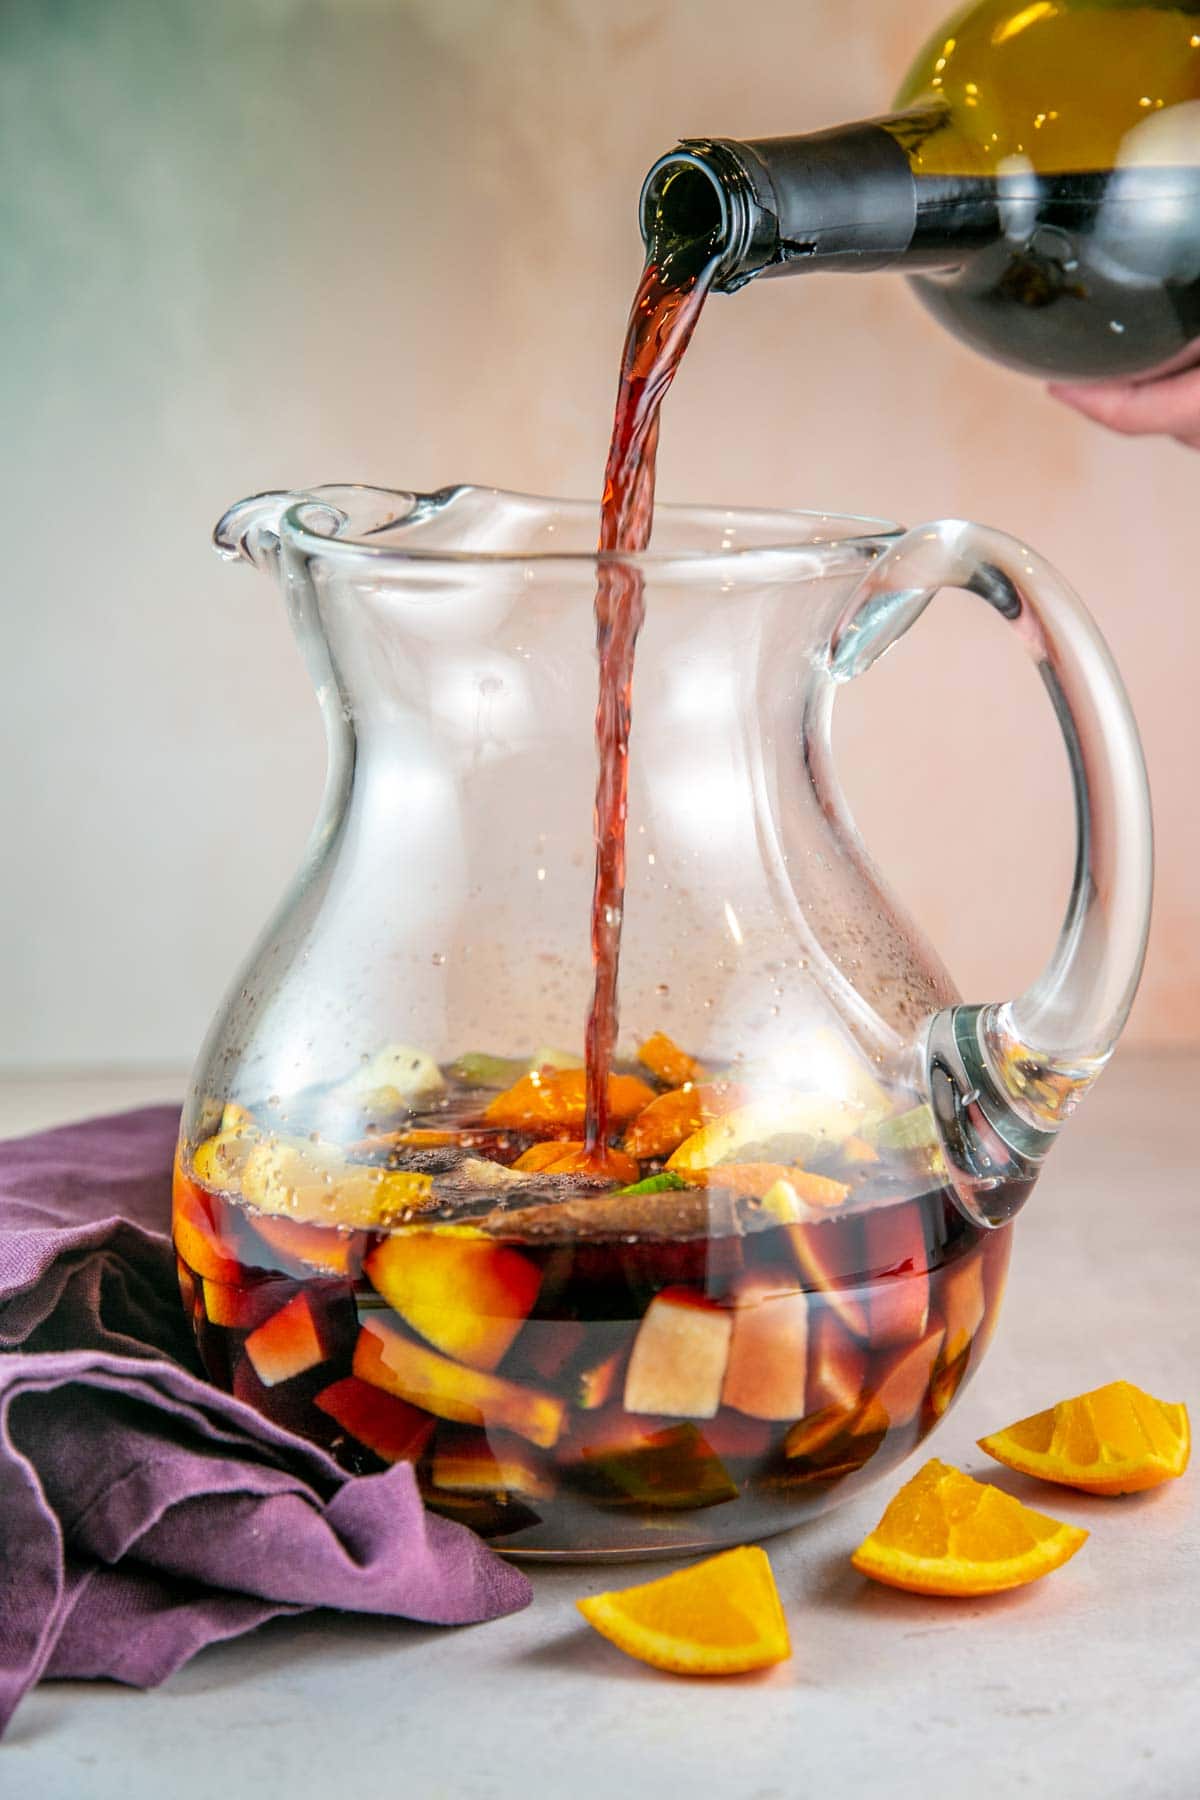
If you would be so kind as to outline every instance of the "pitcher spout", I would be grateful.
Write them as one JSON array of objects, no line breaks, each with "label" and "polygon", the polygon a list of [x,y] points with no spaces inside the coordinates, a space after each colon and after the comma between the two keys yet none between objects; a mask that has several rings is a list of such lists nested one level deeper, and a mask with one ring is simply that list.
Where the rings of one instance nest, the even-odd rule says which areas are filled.
[{"label": "pitcher spout", "polygon": [[220,557],[230,561],[245,561],[264,572],[273,572],[279,547],[278,529],[283,514],[300,496],[292,491],[267,491],[236,502],[224,514],[213,531],[213,543]]}]

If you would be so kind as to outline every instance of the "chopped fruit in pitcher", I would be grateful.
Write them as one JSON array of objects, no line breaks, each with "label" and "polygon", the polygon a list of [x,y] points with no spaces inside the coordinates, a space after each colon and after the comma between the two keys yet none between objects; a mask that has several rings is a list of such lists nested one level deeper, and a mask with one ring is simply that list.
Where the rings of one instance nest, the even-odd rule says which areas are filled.
[{"label": "chopped fruit in pitcher", "polygon": [[503,1448],[480,1432],[455,1432],[441,1427],[432,1461],[431,1478],[435,1488],[449,1492],[492,1495],[511,1494],[530,1500],[544,1500],[553,1497],[556,1484],[540,1468],[524,1445],[515,1440]]},{"label": "chopped fruit in pitcher", "polygon": [[363,1319],[354,1353],[353,1374],[440,1418],[478,1426],[497,1426],[511,1431],[546,1449],[555,1443],[562,1431],[566,1405],[551,1394],[535,1391],[486,1372],[464,1366],[418,1344],[382,1318],[370,1315]]},{"label": "chopped fruit in pitcher", "polygon": [[1002,1490],[978,1482],[936,1459],[926,1464],[891,1501],[877,1527],[850,1558],[859,1571],[884,1584],[918,1593],[951,1596],[977,1596],[1023,1586],[1058,1568],[1077,1552],[1090,1534],[1026,1507]]},{"label": "chopped fruit in pitcher", "polygon": [[941,1282],[941,1305],[947,1334],[942,1358],[948,1364],[954,1364],[969,1348],[983,1322],[986,1311],[982,1255],[976,1253],[961,1258],[943,1271]]},{"label": "chopped fruit in pitcher", "polygon": [[606,1144],[590,1152],[584,1144],[553,1140],[531,1146],[516,1161],[512,1167],[521,1172],[538,1172],[574,1175],[599,1175],[612,1182],[636,1182],[640,1167],[634,1158]]},{"label": "chopped fruit in pitcher", "polygon": [[624,1402],[626,1412],[702,1419],[714,1416],[719,1409],[728,1361],[733,1322],[731,1313],[688,1289],[661,1291],[647,1308],[631,1353],[625,1381]]},{"label": "chopped fruit in pitcher", "polygon": [[364,1272],[376,1290],[408,1325],[436,1348],[478,1369],[492,1370],[500,1363],[535,1303],[542,1277],[538,1266],[514,1250],[479,1239],[414,1232],[385,1238],[364,1260]]},{"label": "chopped fruit in pitcher", "polygon": [[804,1414],[807,1372],[808,1298],[802,1291],[780,1291],[779,1283],[763,1278],[740,1288],[732,1315],[732,1329],[721,1397],[724,1405],[755,1418],[772,1421],[793,1421]]},{"label": "chopped fruit in pitcher", "polygon": [[683,1087],[687,1083],[700,1083],[708,1079],[702,1066],[677,1045],[667,1034],[660,1031],[654,1033],[639,1046],[638,1059],[664,1086],[674,1089]]},{"label": "chopped fruit in pitcher", "polygon": [[591,1626],[627,1654],[658,1669],[686,1675],[738,1674],[786,1661],[791,1651],[786,1621],[767,1555],[758,1546],[738,1548],[653,1582],[580,1600],[577,1607]]},{"label": "chopped fruit in pitcher", "polygon": [[246,1338],[244,1352],[260,1381],[267,1387],[288,1380],[322,1363],[329,1347],[309,1294],[302,1292],[297,1294]]},{"label": "chopped fruit in pitcher", "polygon": [[1118,1381],[1060,1403],[978,1441],[981,1449],[998,1461],[1019,1472],[1090,1493],[1109,1496],[1143,1491],[1183,1475],[1190,1457],[1190,1425],[1186,1406],[1159,1401],[1130,1383]]},{"label": "chopped fruit in pitcher", "polygon": [[[830,1505],[844,1482],[872,1479],[911,1452],[960,1392],[991,1326],[1002,1287],[1009,1231],[980,1231],[931,1172],[930,1115],[912,1092],[888,1097],[839,1040],[830,1092],[792,1091],[767,1064],[712,1052],[700,1060],[658,1032],[609,1075],[604,1127],[588,1142],[587,1077],[571,1052],[543,1047],[502,1058],[476,1049],[444,1063],[401,1045],[371,1055],[359,1077],[283,1099],[208,1103],[205,1136],[182,1150],[175,1178],[175,1238],[181,1289],[209,1375],[284,1427],[317,1441],[354,1472],[407,1461],[428,1503],[517,1551],[589,1546],[613,1552],[718,1544],[785,1527]],[[792,1064],[807,1080],[831,1051],[820,1035]]]},{"label": "chopped fruit in pitcher", "polygon": [[747,1154],[748,1149],[779,1147],[791,1164],[809,1161],[836,1148],[855,1132],[864,1116],[861,1107],[806,1094],[787,1101],[749,1104],[722,1116],[684,1141],[668,1160],[668,1167],[679,1169],[710,1169],[721,1162],[783,1160],[782,1153],[773,1158]]},{"label": "chopped fruit in pitcher", "polygon": [[348,1161],[320,1146],[267,1141],[253,1148],[241,1172],[240,1190],[245,1200],[265,1214],[279,1214],[295,1222],[355,1228],[374,1228],[399,1223],[433,1203],[431,1175]]},{"label": "chopped fruit in pitcher", "polygon": [[[544,1074],[536,1069],[489,1102],[483,1115],[488,1123],[537,1135],[563,1135],[584,1126],[586,1114],[586,1077],[582,1068]],[[623,1124],[644,1110],[655,1097],[653,1090],[635,1076],[610,1075],[607,1081],[609,1116],[613,1124]]]},{"label": "chopped fruit in pitcher", "polygon": [[633,1120],[626,1133],[623,1147],[632,1156],[643,1159],[665,1157],[709,1122],[747,1103],[750,1094],[747,1089],[732,1083],[717,1082],[686,1085],[657,1097]]},{"label": "chopped fruit in pitcher", "polygon": [[620,1499],[672,1511],[697,1511],[735,1501],[740,1490],[721,1460],[696,1425],[686,1423],[655,1430],[629,1431],[627,1423],[623,1442],[582,1445],[581,1461],[597,1482],[603,1484],[596,1498],[602,1503]]},{"label": "chopped fruit in pitcher", "polygon": [[387,1463],[417,1462],[423,1454],[435,1429],[436,1422],[430,1415],[353,1376],[348,1376],[325,1388],[315,1396],[314,1404],[352,1438]]}]

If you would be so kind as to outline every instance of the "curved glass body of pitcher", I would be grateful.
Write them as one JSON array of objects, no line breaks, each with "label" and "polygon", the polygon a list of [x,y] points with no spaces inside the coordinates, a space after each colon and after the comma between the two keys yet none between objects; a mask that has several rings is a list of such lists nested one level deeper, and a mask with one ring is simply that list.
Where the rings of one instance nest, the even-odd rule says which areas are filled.
[{"label": "curved glass body of pitcher", "polygon": [[[1136,979],[1148,900],[1148,843],[1128,841],[1144,795],[1128,801],[1118,893],[1096,949],[1097,888],[1073,903],[1053,1003],[1074,1012],[1108,979],[1089,1038],[1056,1057],[1025,1027],[1045,1021],[1028,995],[1008,1008],[963,1008],[939,959],[880,886],[840,800],[828,759],[833,692],[912,620],[938,581],[956,581],[1020,612],[1019,577],[955,544],[964,572],[928,565],[929,547],[869,521],[661,508],[654,554],[640,559],[648,601],[635,681],[621,976],[621,1040],[610,1086],[613,1166],[602,1181],[580,1165],[594,774],[593,510],[462,488],[423,498],[358,488],[246,502],[223,521],[219,543],[280,577],[321,698],[331,750],[326,793],[302,873],[236,982],[201,1055],[182,1128],[175,1206],[181,1281],[213,1377],[359,1469],[411,1459],[430,1503],[526,1554],[633,1554],[738,1541],[789,1525],[876,1478],[934,1425],[979,1359],[997,1308],[1014,1212],[1067,1106],[1101,1064]],[[1103,774],[1082,719],[1074,765]]]}]

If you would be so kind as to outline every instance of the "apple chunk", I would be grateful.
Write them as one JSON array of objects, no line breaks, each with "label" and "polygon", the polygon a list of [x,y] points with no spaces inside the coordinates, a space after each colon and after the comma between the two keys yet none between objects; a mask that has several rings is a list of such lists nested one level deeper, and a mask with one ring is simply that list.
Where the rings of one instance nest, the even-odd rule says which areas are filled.
[{"label": "apple chunk", "polygon": [[630,1355],[624,1390],[624,1409],[630,1413],[689,1418],[712,1418],[719,1410],[733,1327],[732,1314],[688,1289],[663,1289],[650,1304],[642,1320]]},{"label": "apple chunk", "polygon": [[427,1414],[353,1375],[331,1384],[315,1396],[315,1405],[333,1419],[347,1433],[386,1462],[417,1461],[423,1453],[435,1428],[435,1420]]},{"label": "apple chunk", "polygon": [[328,1353],[329,1348],[321,1322],[314,1312],[308,1293],[301,1291],[247,1337],[244,1347],[245,1353],[261,1383],[269,1387],[293,1378],[320,1363]]},{"label": "apple chunk", "polygon": [[822,1305],[812,1317],[808,1364],[807,1408],[810,1415],[833,1408],[845,1414],[854,1411],[860,1404],[866,1380],[867,1358],[863,1349],[845,1329],[838,1315]]},{"label": "apple chunk", "polygon": [[804,1416],[807,1372],[808,1301],[803,1291],[780,1292],[778,1285],[762,1279],[741,1289],[732,1316],[732,1330],[722,1394],[722,1403],[754,1418],[770,1421],[794,1421]]},{"label": "apple chunk", "polygon": [[363,1318],[354,1354],[353,1372],[357,1377],[439,1417],[459,1423],[511,1431],[544,1449],[551,1447],[562,1433],[566,1407],[557,1397],[455,1362],[407,1337],[400,1328],[381,1318],[370,1316]]},{"label": "apple chunk", "polygon": [[869,1330],[866,1293],[861,1283],[863,1264],[861,1221],[851,1217],[795,1224],[785,1226],[799,1272],[807,1287],[824,1296],[826,1303],[857,1338],[866,1338]]},{"label": "apple chunk", "polygon": [[516,1251],[480,1238],[447,1234],[418,1233],[389,1236],[366,1256],[363,1267],[374,1287],[405,1322],[436,1348],[477,1369],[492,1370],[500,1363],[536,1301],[542,1277],[537,1265]]}]

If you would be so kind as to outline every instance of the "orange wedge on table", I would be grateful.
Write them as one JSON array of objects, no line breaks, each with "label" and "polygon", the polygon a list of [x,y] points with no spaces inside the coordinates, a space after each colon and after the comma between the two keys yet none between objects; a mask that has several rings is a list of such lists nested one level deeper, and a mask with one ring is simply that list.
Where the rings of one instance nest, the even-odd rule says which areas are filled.
[{"label": "orange wedge on table", "polygon": [[735,1674],[770,1666],[790,1656],[788,1629],[768,1558],[759,1547],[749,1546],[729,1551],[659,1580],[577,1601],[577,1606],[590,1625],[628,1655],[662,1670],[686,1675]]},{"label": "orange wedge on table", "polygon": [[981,1448],[996,1460],[1019,1472],[1095,1494],[1114,1495],[1142,1491],[1182,1475],[1187,1466],[1190,1452],[1190,1429],[1186,1406],[1159,1401],[1128,1382],[1116,1381],[1045,1410],[978,1441]]},{"label": "orange wedge on table", "polygon": [[860,1572],[887,1585],[930,1595],[977,1596],[1026,1585],[1065,1563],[1083,1544],[1089,1533],[1036,1512],[995,1487],[979,1482],[933,1458],[893,1497],[877,1527],[853,1554],[851,1561]]}]

